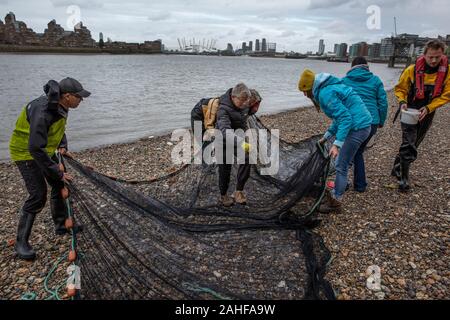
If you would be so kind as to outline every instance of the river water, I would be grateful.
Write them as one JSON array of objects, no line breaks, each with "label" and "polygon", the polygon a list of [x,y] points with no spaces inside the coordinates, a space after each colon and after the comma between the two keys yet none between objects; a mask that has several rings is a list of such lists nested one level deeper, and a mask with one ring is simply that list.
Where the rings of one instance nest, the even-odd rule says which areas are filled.
[{"label": "river water", "polygon": [[[304,68],[310,68],[316,72],[327,72],[343,77],[349,68],[349,64],[322,61],[241,57],[158,55],[42,55],[2,54],[0,58],[0,161],[9,159],[8,142],[17,117],[25,104],[41,95],[43,86],[50,79],[59,80],[68,76],[78,79],[93,95],[81,104],[79,108],[70,112],[67,134],[71,151],[76,151],[92,147],[135,140],[146,136],[162,134],[177,128],[189,126],[191,109],[201,98],[218,96],[238,82],[244,81],[249,87],[257,89],[263,97],[260,114],[275,113],[311,104],[297,89],[298,76]],[[392,88],[400,75],[401,69],[389,69],[385,64],[372,64],[370,69],[384,81],[386,89]]]}]

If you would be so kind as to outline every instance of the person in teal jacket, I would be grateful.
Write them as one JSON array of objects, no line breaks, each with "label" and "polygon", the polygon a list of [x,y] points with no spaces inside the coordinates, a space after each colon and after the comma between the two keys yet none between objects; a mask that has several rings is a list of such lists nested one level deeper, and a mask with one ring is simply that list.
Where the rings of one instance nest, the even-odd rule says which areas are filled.
[{"label": "person in teal jacket", "polygon": [[379,77],[373,74],[370,70],[367,60],[363,57],[358,57],[353,60],[351,69],[343,79],[342,78],[344,84],[352,88],[361,98],[372,116],[372,122],[370,135],[357,152],[354,159],[354,189],[358,192],[365,192],[367,185],[365,173],[365,166],[363,154],[371,138],[376,134],[378,129],[383,127],[387,117],[388,105],[387,95],[382,82]]},{"label": "person in teal jacket", "polygon": [[330,156],[336,159],[336,177],[334,189],[327,193],[327,197],[328,203],[323,205],[319,210],[322,212],[339,212],[342,204],[342,200],[347,186],[348,169],[362,143],[367,140],[371,130],[372,117],[366,107],[364,103],[357,93],[350,87],[343,84],[342,80],[329,74],[323,73],[315,75],[312,71],[307,69],[302,74],[298,86],[300,91],[313,101],[315,105],[323,111],[333,122],[323,137],[320,141],[323,145],[329,138],[336,137],[330,150]]}]

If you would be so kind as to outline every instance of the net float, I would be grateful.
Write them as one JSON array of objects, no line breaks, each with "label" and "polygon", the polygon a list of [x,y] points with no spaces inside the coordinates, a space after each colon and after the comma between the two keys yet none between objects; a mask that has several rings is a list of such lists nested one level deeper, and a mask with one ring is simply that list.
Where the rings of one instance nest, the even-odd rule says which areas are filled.
[{"label": "net float", "polygon": [[77,256],[76,252],[75,250],[71,250],[70,249],[68,258],[69,262],[74,262],[76,260]]},{"label": "net float", "polygon": [[63,199],[65,199],[69,198],[69,189],[66,187],[65,187],[61,189],[61,195]]},{"label": "net float", "polygon": [[74,284],[69,284],[67,287],[67,293],[68,297],[74,297],[76,295],[76,291],[77,291]]},{"label": "net float", "polygon": [[73,217],[70,217],[65,220],[65,225],[66,229],[70,229],[69,230],[73,228],[74,224],[74,222],[72,218]]}]

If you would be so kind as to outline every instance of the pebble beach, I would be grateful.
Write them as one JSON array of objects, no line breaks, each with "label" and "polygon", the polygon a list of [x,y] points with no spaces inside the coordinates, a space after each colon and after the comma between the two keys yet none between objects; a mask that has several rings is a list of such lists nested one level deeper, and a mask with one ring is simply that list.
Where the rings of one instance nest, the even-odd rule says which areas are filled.
[{"label": "pebble beach", "polygon": [[[315,231],[322,236],[333,257],[325,277],[334,288],[337,298],[342,300],[379,299],[450,299],[450,152],[448,145],[450,114],[450,105],[438,109],[433,125],[419,149],[419,156],[411,170],[412,189],[407,195],[397,192],[395,179],[390,176],[390,169],[401,140],[400,123],[391,123],[397,108],[391,107],[385,127],[379,130],[373,145],[366,153],[366,170],[369,186],[365,193],[358,193],[351,190],[345,195],[343,213],[317,216],[322,222]],[[36,299],[50,299],[51,295],[44,287],[45,278],[54,264],[68,249],[70,236],[56,237],[48,205],[36,220],[30,242],[38,253],[35,262],[24,262],[15,257],[14,246],[18,217],[18,210],[27,196],[25,186],[15,165],[10,163],[0,163],[0,299],[22,299],[25,293],[33,293]],[[153,137],[146,137],[131,143],[112,145],[73,153],[77,160],[105,174],[131,180],[146,180],[166,174],[176,169],[170,161],[171,148],[170,135]],[[280,129],[281,137],[290,142],[297,142],[325,131],[329,122],[323,113],[319,113],[313,108],[302,108],[291,111],[261,117],[262,122],[269,128]],[[368,285],[367,280],[374,268],[380,270],[381,287],[374,288]],[[67,267],[64,263],[58,269],[49,286],[57,286],[60,281],[64,281]],[[395,105],[392,92],[389,96],[391,106]]]}]

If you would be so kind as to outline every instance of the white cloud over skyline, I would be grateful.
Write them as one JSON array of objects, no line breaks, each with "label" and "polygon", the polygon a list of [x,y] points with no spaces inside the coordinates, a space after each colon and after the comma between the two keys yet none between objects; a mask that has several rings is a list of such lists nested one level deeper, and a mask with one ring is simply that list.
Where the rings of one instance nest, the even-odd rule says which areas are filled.
[{"label": "white cloud over skyline", "polygon": [[[133,0],[126,2],[118,0],[44,0],[40,1],[22,0],[0,0],[0,20],[10,11],[14,12],[18,20],[23,21],[36,32],[43,32],[48,22],[53,19],[67,29],[66,22],[69,17],[66,9],[73,4],[81,8],[81,20],[91,31],[94,39],[98,39],[99,32],[103,32],[104,36],[118,41],[141,42],[147,40],[162,39],[167,48],[177,48],[177,38],[216,39],[218,48],[223,50],[229,42],[240,48],[241,43],[266,38],[268,42],[276,42],[278,51],[316,51],[319,39],[325,39],[326,49],[330,51],[335,43],[345,42],[350,43],[361,41],[374,42],[393,33],[393,16],[397,17],[399,33],[413,33],[425,36],[433,36],[450,34],[450,28],[448,22],[448,1],[442,0],[399,0],[395,1],[381,0],[281,0],[277,1],[269,0],[170,0],[150,2],[143,0]],[[369,30],[365,24],[369,16],[366,11],[371,4],[381,8],[381,30]]]}]

